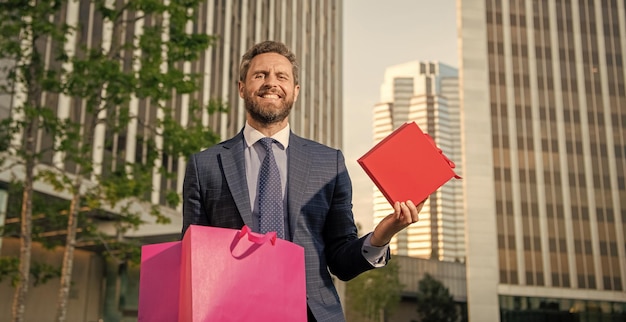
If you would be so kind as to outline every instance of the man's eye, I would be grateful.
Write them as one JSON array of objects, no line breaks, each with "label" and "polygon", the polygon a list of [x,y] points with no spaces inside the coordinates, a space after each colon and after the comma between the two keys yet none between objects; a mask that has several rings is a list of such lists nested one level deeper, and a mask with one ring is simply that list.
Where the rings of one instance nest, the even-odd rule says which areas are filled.
[{"label": "man's eye", "polygon": [[265,76],[262,74],[257,74],[253,77],[256,79],[261,79]]}]

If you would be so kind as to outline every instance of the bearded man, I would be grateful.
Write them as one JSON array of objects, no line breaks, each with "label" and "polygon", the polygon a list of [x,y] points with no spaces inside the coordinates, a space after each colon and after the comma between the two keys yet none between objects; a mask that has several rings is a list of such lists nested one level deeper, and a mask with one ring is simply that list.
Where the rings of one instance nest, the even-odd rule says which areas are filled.
[{"label": "bearded man", "polygon": [[390,257],[388,243],[395,234],[418,220],[418,214],[424,202],[416,205],[410,200],[394,203],[394,212],[381,221],[372,232],[358,238],[352,210],[352,188],[342,152],[296,135],[290,131],[288,116],[299,93],[298,66],[295,55],[283,43],[268,41],[255,45],[243,55],[240,67],[239,93],[246,106],[246,123],[242,131],[232,138],[191,156],[187,165],[183,188],[183,236],[190,224],[239,229],[246,225],[259,234],[275,230],[279,237],[302,246],[305,252],[308,321],[345,321],[341,304],[330,273],[342,280],[347,281],[368,270],[385,266]]}]

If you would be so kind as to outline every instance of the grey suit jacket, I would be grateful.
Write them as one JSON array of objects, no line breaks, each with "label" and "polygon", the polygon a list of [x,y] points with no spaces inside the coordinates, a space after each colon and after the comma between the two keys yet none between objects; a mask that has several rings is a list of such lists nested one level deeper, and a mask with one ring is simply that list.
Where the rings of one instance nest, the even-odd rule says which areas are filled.
[{"label": "grey suit jacket", "polygon": [[[374,267],[361,254],[364,237],[359,240],[352,212],[352,187],[343,156],[340,151],[300,137],[291,132],[288,150],[288,181],[287,185],[288,211],[291,241],[303,247],[305,252],[307,304],[317,321],[344,321],[344,315],[329,271],[342,280],[348,280]],[[191,156],[187,165],[183,188],[183,235],[190,224],[240,229],[244,224],[253,227],[252,209],[250,203],[245,171],[243,132],[241,132],[233,138]]]}]

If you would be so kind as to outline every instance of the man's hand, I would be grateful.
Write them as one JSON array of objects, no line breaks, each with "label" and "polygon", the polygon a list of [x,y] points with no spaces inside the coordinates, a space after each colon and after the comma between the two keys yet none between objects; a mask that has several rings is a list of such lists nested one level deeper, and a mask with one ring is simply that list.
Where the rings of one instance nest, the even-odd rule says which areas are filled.
[{"label": "man's hand", "polygon": [[375,228],[370,240],[371,244],[378,247],[383,246],[389,243],[393,236],[405,228],[419,220],[419,213],[421,210],[427,199],[416,205],[410,200],[403,202],[396,202],[393,206],[394,212],[385,217]]}]

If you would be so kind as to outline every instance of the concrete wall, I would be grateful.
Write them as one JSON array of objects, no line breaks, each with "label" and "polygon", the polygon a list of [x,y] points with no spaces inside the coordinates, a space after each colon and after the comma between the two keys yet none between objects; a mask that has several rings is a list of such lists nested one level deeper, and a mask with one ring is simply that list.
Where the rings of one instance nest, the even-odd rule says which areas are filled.
[{"label": "concrete wall", "polygon": [[[102,276],[104,276],[104,266],[102,258],[92,253],[76,250],[74,262],[72,284],[68,306],[67,321],[95,322],[100,321],[102,314],[101,310],[103,298],[103,289]],[[35,287],[31,284],[26,300],[25,312],[25,321],[53,321],[56,314],[58,292],[60,283],[59,278],[54,278],[46,283]],[[11,316],[14,290],[9,280],[3,280],[0,284],[0,320],[5,321]],[[33,261],[54,265],[60,267],[62,263],[63,255],[62,249],[48,250],[34,244],[32,256]],[[13,238],[2,238],[2,247],[0,256],[19,256],[20,246],[19,239]]]}]

